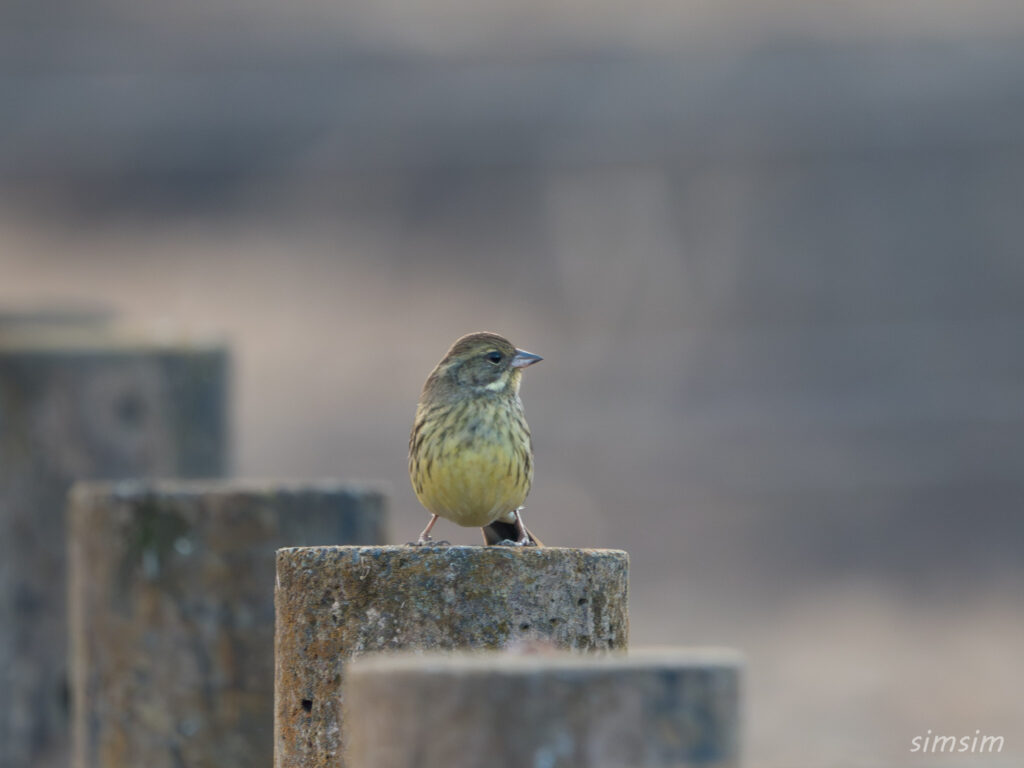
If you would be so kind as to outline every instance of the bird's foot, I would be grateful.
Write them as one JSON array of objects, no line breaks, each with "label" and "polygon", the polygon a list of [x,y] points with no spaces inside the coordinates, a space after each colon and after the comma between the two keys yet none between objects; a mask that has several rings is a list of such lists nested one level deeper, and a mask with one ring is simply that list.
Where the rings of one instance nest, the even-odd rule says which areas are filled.
[{"label": "bird's foot", "polygon": [[431,519],[421,533],[415,543],[411,542],[408,544],[411,546],[451,546],[448,541],[434,542],[429,533],[439,518],[437,514],[432,514]]},{"label": "bird's foot", "polygon": [[507,538],[495,543],[494,546],[527,547],[535,547],[539,545],[532,539],[527,537],[524,539],[515,540]]},{"label": "bird's foot", "polygon": [[416,546],[420,547],[424,546],[435,547],[448,547],[452,546],[450,542],[446,540],[435,541],[428,535],[426,536],[422,536],[416,541],[407,543],[408,546]]}]

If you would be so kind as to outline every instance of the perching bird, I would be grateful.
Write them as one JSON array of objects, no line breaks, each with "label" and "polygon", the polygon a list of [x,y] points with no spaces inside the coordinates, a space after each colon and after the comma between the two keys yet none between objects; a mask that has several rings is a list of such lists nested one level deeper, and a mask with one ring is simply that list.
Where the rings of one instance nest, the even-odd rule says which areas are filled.
[{"label": "perching bird", "polygon": [[486,544],[541,545],[523,524],[519,511],[531,487],[534,472],[532,442],[519,394],[522,369],[543,359],[537,355],[517,349],[507,339],[492,333],[471,333],[457,340],[427,378],[421,393],[410,438],[409,455],[410,476],[416,496],[432,515],[416,544],[426,544],[439,516],[465,527],[482,526]]}]

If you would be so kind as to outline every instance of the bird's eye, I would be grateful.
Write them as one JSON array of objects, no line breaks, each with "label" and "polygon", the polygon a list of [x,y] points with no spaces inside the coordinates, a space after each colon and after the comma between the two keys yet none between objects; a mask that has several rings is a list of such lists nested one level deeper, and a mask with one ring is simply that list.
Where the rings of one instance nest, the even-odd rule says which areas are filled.
[{"label": "bird's eye", "polygon": [[493,351],[488,353],[486,357],[491,363],[496,364],[500,363],[502,360],[502,354],[497,351]]}]

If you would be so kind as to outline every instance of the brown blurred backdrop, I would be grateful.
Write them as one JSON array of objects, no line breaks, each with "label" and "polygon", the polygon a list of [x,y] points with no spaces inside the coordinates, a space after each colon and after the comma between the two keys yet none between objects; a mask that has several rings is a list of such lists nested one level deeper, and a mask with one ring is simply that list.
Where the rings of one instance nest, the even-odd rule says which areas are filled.
[{"label": "brown blurred backdrop", "polygon": [[[453,338],[471,330],[496,330],[546,359],[526,374],[522,394],[535,439],[538,469],[526,519],[550,545],[625,547],[632,554],[634,643],[733,644],[749,655],[749,761],[752,766],[1016,765],[1024,754],[1024,605],[1024,350],[1024,11],[1017,2],[893,4],[772,2],[581,4],[426,2],[77,2],[36,2],[7,3],[0,32],[0,302],[7,307],[89,300],[113,306],[126,324],[165,339],[225,335],[235,347],[234,470],[240,476],[382,478],[392,486],[395,539],[412,540],[427,519],[407,487],[405,443],[420,385]],[[1002,735],[1002,755],[911,755],[911,739],[927,732]],[[458,543],[476,543],[479,534],[444,525],[439,534]]]}]

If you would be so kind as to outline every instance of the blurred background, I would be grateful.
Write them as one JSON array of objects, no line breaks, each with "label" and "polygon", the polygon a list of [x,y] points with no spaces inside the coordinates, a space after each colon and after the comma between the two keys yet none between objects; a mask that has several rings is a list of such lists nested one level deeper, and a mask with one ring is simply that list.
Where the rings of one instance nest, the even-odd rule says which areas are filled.
[{"label": "blurred background", "polygon": [[[633,644],[726,644],[749,657],[747,756],[750,766],[1017,765],[1024,754],[1024,603],[1024,215],[1024,8],[1014,1],[891,3],[722,2],[551,4],[453,0],[141,3],[116,0],[5,3],[0,38],[0,303],[5,309],[89,302],[111,307],[126,325],[167,340],[225,337],[233,346],[233,472],[247,477],[384,479],[391,487],[394,540],[413,540],[427,519],[407,484],[406,442],[420,385],[453,339],[470,330],[495,330],[546,360],[526,373],[522,394],[534,435],[538,470],[525,519],[548,545],[620,547],[631,552]],[[934,733],[1004,736],[1002,755],[913,755],[911,739]],[[442,523],[437,532],[456,543],[477,543],[480,534]]]}]

